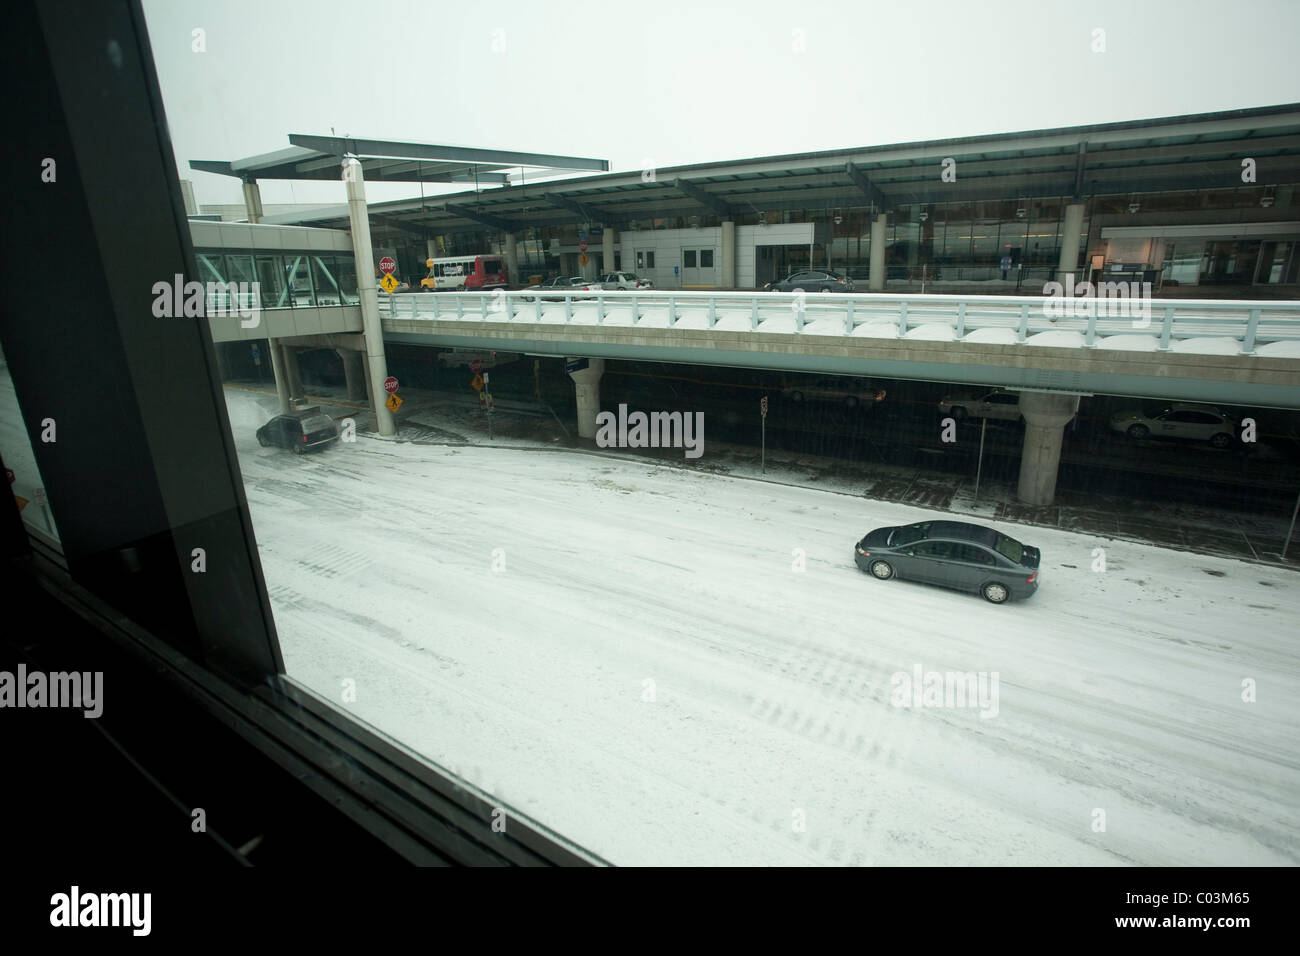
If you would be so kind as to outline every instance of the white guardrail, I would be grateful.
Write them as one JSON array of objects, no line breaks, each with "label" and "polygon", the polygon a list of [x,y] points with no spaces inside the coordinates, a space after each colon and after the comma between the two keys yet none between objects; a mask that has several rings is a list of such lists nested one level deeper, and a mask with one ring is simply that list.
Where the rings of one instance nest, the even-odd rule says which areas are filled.
[{"label": "white guardrail", "polygon": [[1034,345],[1300,358],[1300,300],[1179,300],[1140,298],[1089,298],[818,293],[627,291],[544,293],[526,290],[470,293],[379,294],[380,316],[401,319],[686,329]]}]

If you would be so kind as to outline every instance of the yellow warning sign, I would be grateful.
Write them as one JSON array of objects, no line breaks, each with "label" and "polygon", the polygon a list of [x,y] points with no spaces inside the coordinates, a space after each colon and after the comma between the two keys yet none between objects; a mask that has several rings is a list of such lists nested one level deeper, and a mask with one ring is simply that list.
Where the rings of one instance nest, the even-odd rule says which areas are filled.
[{"label": "yellow warning sign", "polygon": [[390,274],[386,274],[380,281],[380,285],[387,293],[392,294],[398,286],[397,280]]},{"label": "yellow warning sign", "polygon": [[390,394],[385,403],[386,407],[392,412],[396,413],[403,403],[403,401],[397,394]]},{"label": "yellow warning sign", "polygon": [[579,265],[585,267],[588,263],[589,259],[585,254],[579,255]]},{"label": "yellow warning sign", "polygon": [[15,499],[17,503],[20,513],[25,507],[28,502],[27,499],[17,495],[14,495]]},{"label": "yellow warning sign", "polygon": [[476,374],[472,380],[471,385],[473,389],[480,392],[483,390],[485,384],[481,374]]}]

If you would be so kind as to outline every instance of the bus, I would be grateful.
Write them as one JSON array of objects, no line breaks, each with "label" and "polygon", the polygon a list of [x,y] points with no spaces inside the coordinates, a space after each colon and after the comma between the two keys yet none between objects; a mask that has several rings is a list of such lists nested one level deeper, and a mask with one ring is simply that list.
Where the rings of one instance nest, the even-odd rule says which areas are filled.
[{"label": "bus", "polygon": [[422,291],[475,291],[506,287],[509,281],[504,259],[497,255],[484,254],[467,256],[430,259],[425,260],[429,271],[428,276],[420,281]]}]

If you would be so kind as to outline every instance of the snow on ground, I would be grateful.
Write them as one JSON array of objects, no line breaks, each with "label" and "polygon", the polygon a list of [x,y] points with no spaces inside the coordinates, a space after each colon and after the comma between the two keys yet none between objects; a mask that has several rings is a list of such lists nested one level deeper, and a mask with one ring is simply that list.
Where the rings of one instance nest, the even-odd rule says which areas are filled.
[{"label": "snow on ground", "polygon": [[[418,445],[366,438],[307,457],[258,446],[252,432],[274,412],[273,397],[227,389],[227,402],[288,675],[371,725],[613,863],[628,864],[1285,864],[1300,863],[1297,624],[1300,599],[1293,572],[1040,528],[1002,527],[1044,551],[1042,588],[1030,601],[996,607],[973,595],[865,576],[852,562],[852,544],[868,529],[927,518],[919,509],[843,495],[574,452]],[[1000,693],[993,708],[892,706],[893,676],[922,670],[998,672]],[[357,701],[341,703],[342,681],[357,681]],[[1255,681],[1257,702],[1243,702],[1243,681]]]}]

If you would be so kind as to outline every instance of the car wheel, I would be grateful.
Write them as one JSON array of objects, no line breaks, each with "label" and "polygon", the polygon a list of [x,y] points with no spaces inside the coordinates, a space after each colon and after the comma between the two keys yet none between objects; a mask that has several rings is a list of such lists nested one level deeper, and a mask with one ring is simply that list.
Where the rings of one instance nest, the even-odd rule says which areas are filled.
[{"label": "car wheel", "polygon": [[870,563],[869,568],[871,574],[878,580],[888,580],[894,577],[895,572],[892,566],[887,562],[883,560],[877,560]]},{"label": "car wheel", "polygon": [[1134,424],[1128,429],[1126,433],[1130,438],[1139,440],[1149,437],[1150,433],[1150,429],[1146,426],[1142,424]]},{"label": "car wheel", "polygon": [[258,432],[257,439],[259,443],[262,447],[268,447],[270,443],[266,436]]},{"label": "car wheel", "polygon": [[1212,447],[1221,449],[1227,447],[1232,443],[1233,439],[1231,435],[1226,433],[1219,433],[1212,436],[1208,441]]},{"label": "car wheel", "polygon": [[992,603],[997,604],[1005,603],[1010,596],[1009,591],[1005,585],[995,582],[989,582],[982,587],[981,592],[985,599]]},{"label": "car wheel", "polygon": [[292,447],[294,447],[294,453],[300,455],[303,453],[304,449],[301,444],[296,444]]}]

